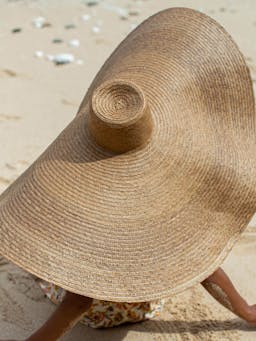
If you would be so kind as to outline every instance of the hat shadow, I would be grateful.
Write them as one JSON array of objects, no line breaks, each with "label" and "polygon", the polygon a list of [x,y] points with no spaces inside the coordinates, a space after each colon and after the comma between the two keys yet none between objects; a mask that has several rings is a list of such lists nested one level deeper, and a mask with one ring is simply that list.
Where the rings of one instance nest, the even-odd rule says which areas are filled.
[{"label": "hat shadow", "polygon": [[255,331],[256,327],[251,327],[242,320],[238,318],[221,320],[215,319],[208,319],[185,321],[176,319],[174,320],[152,320],[136,323],[126,323],[116,327],[100,329],[94,329],[80,324],[70,336],[64,339],[64,341],[72,341],[77,340],[78,335],[84,333],[85,337],[84,340],[105,341],[120,341],[126,338],[128,332],[132,331],[142,333],[141,337],[143,337],[143,333],[148,333],[147,340],[151,340],[150,335],[154,340],[154,334],[162,334],[158,339],[168,340],[171,335],[174,341],[176,339],[175,334],[178,334],[178,339],[182,339],[182,335],[199,336],[205,339],[207,338],[207,333],[217,332],[216,333],[228,331]]}]

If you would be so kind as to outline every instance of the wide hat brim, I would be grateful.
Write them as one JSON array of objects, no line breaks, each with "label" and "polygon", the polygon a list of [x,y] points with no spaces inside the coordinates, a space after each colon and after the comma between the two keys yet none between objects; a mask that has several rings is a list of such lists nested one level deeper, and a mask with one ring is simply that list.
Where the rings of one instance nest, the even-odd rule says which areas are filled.
[{"label": "wide hat brim", "polygon": [[[151,300],[170,296],[203,280],[221,264],[239,236],[254,214],[256,205],[256,169],[255,164],[256,140],[254,101],[251,78],[243,57],[236,45],[224,29],[208,16],[190,9],[174,8],[160,12],[146,20],[123,41],[106,62],[97,75],[87,93],[78,114],[46,150],[0,197],[0,251],[6,258],[39,277],[52,282],[72,292],[104,300],[134,302]],[[153,123],[153,130],[147,145],[122,153],[116,153],[99,146],[92,137],[87,124],[92,94],[102,83],[117,78],[137,85],[142,91],[151,114]]]}]

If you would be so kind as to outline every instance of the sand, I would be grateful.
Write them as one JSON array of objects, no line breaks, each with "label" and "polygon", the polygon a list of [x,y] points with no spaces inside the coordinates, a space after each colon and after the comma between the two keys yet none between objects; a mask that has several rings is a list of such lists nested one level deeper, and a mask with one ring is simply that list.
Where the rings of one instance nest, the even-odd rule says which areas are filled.
[{"label": "sand", "polygon": [[[182,6],[194,8],[202,11],[219,21],[233,37],[246,57],[255,85],[256,79],[256,47],[254,43],[256,31],[256,4],[254,0],[191,1],[153,0],[132,1],[103,0],[101,4],[89,7],[85,5],[85,1],[72,1],[0,0],[0,138],[0,193],[30,165],[73,118],[86,91],[97,71],[119,42],[139,23],[150,15],[162,9],[174,6]],[[139,324],[120,327],[103,331],[95,330],[79,325],[63,339],[68,341],[89,340],[143,340],[254,340],[256,336],[256,329],[243,322],[217,303],[201,286],[198,285],[169,300],[162,315],[157,319]],[[46,299],[29,274],[0,258],[0,338],[25,338],[32,330],[41,325],[54,309],[53,305]],[[254,288],[256,256],[256,218],[254,217],[239,241],[224,262],[223,267],[230,276],[238,289],[250,303],[256,302],[256,294]],[[75,59],[72,63],[57,67],[49,58],[58,53],[72,53]],[[45,17],[45,28],[36,28],[31,21],[38,17]],[[80,47],[71,47],[68,42],[73,39],[79,39]],[[52,43],[53,39],[62,39],[62,43]],[[90,19],[86,22],[84,15],[91,15]],[[19,31],[13,34],[12,29]]]},{"label": "sand", "polygon": [[[75,327],[63,340],[70,341],[87,340],[94,341],[101,341],[138,340],[143,341],[178,340],[212,340],[216,341],[223,340],[255,340],[256,334],[256,328],[249,325],[218,304],[206,291],[200,284],[168,300],[161,316],[142,323],[126,325],[106,330],[95,330],[80,324]],[[47,300],[33,279],[31,275],[12,264],[0,264],[0,296],[1,300],[0,311],[0,330],[1,338],[8,338],[12,337],[23,338],[29,335],[30,331],[40,326],[54,310],[54,305]],[[255,228],[248,228],[225,261],[223,267],[232,279],[239,292],[251,303],[256,302],[256,296],[254,288],[256,256],[255,250],[256,240],[256,233]]]}]

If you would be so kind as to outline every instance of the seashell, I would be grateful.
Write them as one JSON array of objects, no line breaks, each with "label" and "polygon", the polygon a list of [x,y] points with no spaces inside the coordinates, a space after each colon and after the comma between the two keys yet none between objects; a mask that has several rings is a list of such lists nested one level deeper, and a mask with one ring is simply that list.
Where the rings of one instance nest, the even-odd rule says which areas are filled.
[{"label": "seashell", "polygon": [[58,54],[54,56],[53,61],[56,65],[60,65],[67,64],[73,62],[74,62],[75,59],[73,55],[68,53],[61,53],[63,54]]},{"label": "seashell", "polygon": [[73,39],[69,41],[69,46],[74,47],[79,47],[80,46],[80,42],[79,39]]},{"label": "seashell", "polygon": [[117,13],[121,18],[122,19],[128,19],[129,15],[128,14],[128,10],[124,8],[112,5],[107,3],[103,3],[103,8],[109,11],[111,11]]},{"label": "seashell", "polygon": [[37,51],[35,51],[34,56],[38,58],[42,58],[44,56],[44,52],[39,50]]},{"label": "seashell", "polygon": [[83,21],[87,21],[90,20],[91,16],[92,15],[87,14],[83,14],[85,15],[82,15],[82,19]]},{"label": "seashell", "polygon": [[34,26],[34,27],[38,28],[42,28],[47,26],[51,26],[51,24],[45,21],[47,20],[43,17],[36,17],[38,18],[34,18],[32,21],[32,22]]},{"label": "seashell", "polygon": [[99,33],[101,31],[100,27],[96,26],[93,26],[92,28],[92,32],[95,33]]}]

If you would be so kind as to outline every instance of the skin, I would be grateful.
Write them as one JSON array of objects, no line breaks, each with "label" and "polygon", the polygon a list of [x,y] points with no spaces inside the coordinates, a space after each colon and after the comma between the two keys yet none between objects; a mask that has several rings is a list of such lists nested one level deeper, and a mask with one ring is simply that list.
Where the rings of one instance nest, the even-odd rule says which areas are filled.
[{"label": "skin", "polygon": [[[29,338],[23,341],[57,341],[76,325],[82,317],[84,313],[88,310],[92,303],[93,299],[91,298],[67,292],[63,300],[52,315],[39,330],[32,334]],[[256,305],[249,305],[244,298],[242,298],[224,271],[220,267],[216,271],[201,283],[204,288],[221,304],[226,308],[233,312],[234,314],[252,324],[256,324]],[[0,340],[1,341],[19,341],[17,340]]]}]

